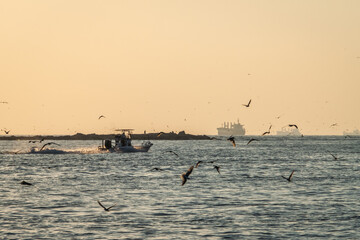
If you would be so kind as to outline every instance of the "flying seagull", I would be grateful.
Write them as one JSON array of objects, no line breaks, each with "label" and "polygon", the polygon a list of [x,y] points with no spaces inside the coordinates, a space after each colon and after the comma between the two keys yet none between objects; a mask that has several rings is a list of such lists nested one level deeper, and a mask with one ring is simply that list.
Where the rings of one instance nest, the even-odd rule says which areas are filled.
[{"label": "flying seagull", "polygon": [[252,138],[248,141],[247,145],[251,143],[253,141],[259,141],[256,139]]},{"label": "flying seagull", "polygon": [[336,123],[332,124],[331,123],[330,127],[334,127],[339,125]]},{"label": "flying seagull", "polygon": [[283,178],[290,182],[295,170],[294,169],[288,178],[287,178],[283,176],[281,177]]},{"label": "flying seagull", "polygon": [[242,104],[243,106],[248,107],[250,106],[251,100],[251,98],[248,103],[249,104]]},{"label": "flying seagull", "polygon": [[163,134],[165,134],[165,132],[159,132],[157,135],[157,137],[159,137]]},{"label": "flying seagull", "polygon": [[328,153],[335,159],[333,160],[338,160],[338,157],[331,153]]},{"label": "flying seagull", "polygon": [[54,142],[51,142],[44,144],[39,151],[42,151],[43,150],[45,146],[54,144],[60,146],[60,145]]},{"label": "flying seagull", "polygon": [[3,129],[3,130],[5,134],[9,134],[10,130],[7,130]]},{"label": "flying seagull", "polygon": [[230,136],[227,140],[232,142],[233,146],[236,147],[235,138],[232,136]]},{"label": "flying seagull", "polygon": [[178,157],[179,157],[179,155],[173,151],[169,150],[170,151],[165,151],[171,153],[172,153]]},{"label": "flying seagull", "polygon": [[2,104],[8,104],[8,102],[7,102],[1,101],[3,102],[0,102]]},{"label": "flying seagull", "polygon": [[115,204],[107,208],[101,204],[102,203],[98,200],[97,199],[98,204],[106,211],[108,211],[113,207],[117,205],[118,204]]},{"label": "flying seagull", "polygon": [[298,129],[298,126],[294,124],[290,124],[287,126],[292,127],[296,127],[294,128]]},{"label": "flying seagull", "polygon": [[270,131],[272,127],[272,126],[271,124],[268,130],[268,131],[265,132],[261,135],[263,136],[267,134],[270,134]]},{"label": "flying seagull", "polygon": [[200,160],[200,161],[197,162],[195,166],[196,169],[200,164],[200,163],[204,162]]},{"label": "flying seagull", "polygon": [[214,166],[214,167],[217,171],[220,175],[220,167],[215,165]]},{"label": "flying seagull", "polygon": [[106,118],[104,117],[106,116],[102,115],[98,117],[98,121],[99,120],[102,118]]},{"label": "flying seagull", "polygon": [[19,184],[26,185],[28,185],[29,186],[33,184],[25,181],[23,181]]},{"label": "flying seagull", "polygon": [[184,185],[189,178],[189,177],[193,170],[194,166],[192,166],[187,170],[186,174],[185,172],[180,175],[180,177],[182,181],[182,186]]}]

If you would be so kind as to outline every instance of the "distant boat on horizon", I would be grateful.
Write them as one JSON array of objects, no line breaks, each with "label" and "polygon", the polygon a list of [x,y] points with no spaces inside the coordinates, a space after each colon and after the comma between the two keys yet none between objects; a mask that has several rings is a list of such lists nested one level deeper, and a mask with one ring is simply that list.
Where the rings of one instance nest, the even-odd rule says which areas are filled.
[{"label": "distant boat on horizon", "polygon": [[221,127],[217,128],[218,134],[218,136],[241,136],[245,135],[245,131],[246,133],[244,126],[241,124],[240,123],[238,118],[237,123],[225,122],[223,123]]},{"label": "distant boat on horizon", "polygon": [[276,135],[281,136],[302,136],[302,134],[299,130],[299,129],[287,126],[285,127],[281,127],[283,128],[279,131],[277,131]]},{"label": "distant boat on horizon", "polygon": [[360,135],[360,131],[357,129],[354,130],[350,132],[346,131],[343,132],[343,135],[355,136],[359,136]]}]

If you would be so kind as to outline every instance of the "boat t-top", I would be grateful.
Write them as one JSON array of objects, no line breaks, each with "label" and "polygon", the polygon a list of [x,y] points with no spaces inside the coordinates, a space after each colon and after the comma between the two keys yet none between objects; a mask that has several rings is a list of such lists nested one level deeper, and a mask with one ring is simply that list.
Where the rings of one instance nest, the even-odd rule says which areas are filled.
[{"label": "boat t-top", "polygon": [[132,141],[131,136],[132,133],[134,129],[117,129],[114,131],[120,132],[120,134],[116,134],[115,136],[115,140],[114,147],[112,141],[113,140],[103,140],[102,142],[102,146],[99,146],[99,150],[104,151],[123,153],[124,152],[148,152],[148,151],[153,144],[149,141],[145,141],[139,146],[133,146],[131,142]]}]

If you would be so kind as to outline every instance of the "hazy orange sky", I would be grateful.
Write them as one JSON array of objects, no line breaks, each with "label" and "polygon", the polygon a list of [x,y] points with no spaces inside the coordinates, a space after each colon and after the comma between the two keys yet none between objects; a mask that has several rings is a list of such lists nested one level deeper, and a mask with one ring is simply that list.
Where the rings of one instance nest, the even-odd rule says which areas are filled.
[{"label": "hazy orange sky", "polygon": [[[212,1],[208,0],[150,1],[36,0],[0,0],[0,102],[5,101],[9,104],[0,104],[0,128],[11,130],[11,134],[73,134],[77,132],[88,133],[112,133],[115,128],[134,128],[136,133],[160,131],[182,130],[196,134],[217,134],[216,128],[226,121],[234,121],[238,119],[244,124],[248,134],[261,134],[271,123],[275,131],[290,123],[296,123],[304,134],[341,134],[345,130],[360,129],[360,0],[316,0],[272,1],[264,0]],[[252,103],[250,108],[242,107],[250,98]],[[100,115],[107,116],[98,121]],[[335,122],[338,126],[330,127]]]}]

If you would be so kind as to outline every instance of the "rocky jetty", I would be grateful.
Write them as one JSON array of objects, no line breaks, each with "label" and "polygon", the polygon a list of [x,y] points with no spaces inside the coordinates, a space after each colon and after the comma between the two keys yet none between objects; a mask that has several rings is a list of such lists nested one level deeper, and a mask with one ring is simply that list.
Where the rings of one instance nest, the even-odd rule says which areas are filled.
[{"label": "rocky jetty", "polygon": [[[47,140],[93,140],[114,139],[116,134],[96,134],[94,133],[90,134],[86,134],[78,133],[74,135],[47,135],[25,136],[18,136],[14,135],[10,136],[0,136],[0,140],[33,140],[31,141],[44,139]],[[132,134],[131,136],[133,140],[210,140],[211,138],[205,135],[194,135],[185,133],[185,131],[182,131],[178,133],[171,132],[167,133],[163,133],[158,137],[159,133]]]}]

